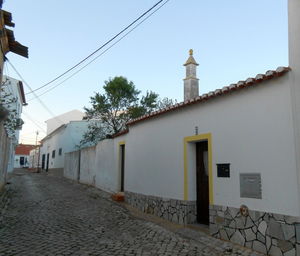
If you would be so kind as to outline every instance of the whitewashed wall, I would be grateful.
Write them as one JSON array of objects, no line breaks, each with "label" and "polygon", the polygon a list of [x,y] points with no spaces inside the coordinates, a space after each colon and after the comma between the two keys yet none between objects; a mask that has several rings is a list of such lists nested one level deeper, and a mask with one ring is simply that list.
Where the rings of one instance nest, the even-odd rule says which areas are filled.
[{"label": "whitewashed wall", "polygon": [[96,164],[97,168],[96,185],[99,188],[109,192],[116,192],[120,191],[120,174],[118,149],[119,145],[118,143],[126,137],[122,136],[115,139],[101,141],[96,148]]},{"label": "whitewashed wall", "polygon": [[[5,93],[9,95],[8,97],[10,98],[14,98],[17,100],[13,103],[10,103],[10,109],[15,111],[16,118],[21,118],[21,115],[23,106],[23,102],[21,90],[20,85],[20,81],[15,79],[8,76],[3,76],[4,87],[3,85],[4,92],[0,92],[1,95],[1,93]],[[19,140],[19,136],[20,130],[18,129],[7,135],[11,138],[10,143],[8,155],[9,155],[7,170],[7,172],[12,172],[14,168],[18,168],[23,167],[18,164],[17,163],[17,167],[13,165],[15,165],[15,148],[17,145]]]},{"label": "whitewashed wall", "polygon": [[[18,168],[29,167],[29,155],[15,155],[14,158],[14,168]],[[24,157],[24,165],[20,165],[20,158],[23,157]]]},{"label": "whitewashed wall", "polygon": [[291,92],[291,101],[293,113],[294,123],[295,143],[298,174],[298,184],[300,184],[300,46],[300,15],[299,17],[300,9],[300,0],[288,0],[288,16],[289,20],[288,24],[289,26],[289,65],[292,71],[288,73],[290,82],[289,84]]},{"label": "whitewashed wall", "polygon": [[[112,139],[103,140],[96,145],[98,146],[85,148],[74,152],[66,153],[65,157],[64,176],[68,178],[73,180],[77,180],[79,175],[79,182],[86,184],[92,185],[105,191],[113,193],[115,192],[119,192],[121,187],[120,162],[120,142],[124,142],[127,136],[125,135]],[[80,165],[79,162],[79,154],[80,156]]]},{"label": "whitewashed wall", "polygon": [[84,115],[84,113],[78,110],[73,110],[68,112],[55,117],[56,118],[52,118],[46,121],[47,127],[47,135],[48,135],[56,129],[63,124],[66,124],[70,122],[71,121],[80,121],[83,119]]},{"label": "whitewashed wall", "polygon": [[[242,204],[246,204],[250,209],[292,215],[299,215],[298,191],[295,156],[294,134],[291,107],[291,97],[288,85],[289,81],[289,75],[263,83],[255,88],[245,89],[227,96],[220,97],[212,100],[163,115],[159,117],[130,126],[130,131],[126,139],[125,190],[143,194],[178,199],[183,199],[184,170],[183,143],[184,137],[195,135],[195,126],[198,126],[199,134],[212,133],[213,183],[213,189],[214,204],[238,207]],[[262,179],[262,200],[240,198],[239,173],[261,173]],[[216,177],[216,163],[231,163],[231,177],[228,179]],[[196,173],[190,171],[188,175],[189,185],[189,200],[196,200]]]},{"label": "whitewashed wall", "polygon": [[78,181],[79,179],[79,175],[80,155],[80,151],[73,151],[75,152],[70,152],[65,154],[64,161],[64,175],[65,177],[75,181]]},{"label": "whitewashed wall", "polygon": [[75,152],[70,152],[65,154],[64,172],[64,176],[69,179],[76,181],[80,180],[79,179],[79,174],[80,156],[80,151],[73,151]]},{"label": "whitewashed wall", "polygon": [[94,185],[95,185],[96,175],[95,163],[96,155],[96,147],[88,147],[90,148],[85,148],[81,150],[80,157],[80,182],[85,184]]},{"label": "whitewashed wall", "polygon": [[[64,168],[64,154],[76,150],[82,138],[83,134],[87,131],[88,127],[88,121],[72,121],[60,129],[48,138],[43,141],[41,148],[40,158],[40,162],[42,162],[42,155],[45,154],[47,160],[47,154],[50,153],[49,165],[49,169],[56,168]],[[55,150],[55,158],[52,158],[52,151]],[[60,147],[62,149],[62,153],[63,154],[59,155],[59,151]],[[46,165],[46,159],[44,164]]]}]

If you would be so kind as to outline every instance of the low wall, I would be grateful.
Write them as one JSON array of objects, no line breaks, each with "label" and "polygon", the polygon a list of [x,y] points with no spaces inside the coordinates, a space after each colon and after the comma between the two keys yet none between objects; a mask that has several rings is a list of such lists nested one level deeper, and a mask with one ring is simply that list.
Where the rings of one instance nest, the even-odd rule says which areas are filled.
[{"label": "low wall", "polygon": [[117,160],[115,158],[115,151],[114,140],[108,139],[110,140],[104,140],[99,143],[98,144],[96,148],[96,165],[97,169],[96,182],[96,187],[97,187],[103,190],[111,193],[120,191],[118,190],[119,186],[118,184],[119,180],[119,176],[118,169],[116,165]]},{"label": "low wall", "polygon": [[82,183],[95,186],[96,180],[96,170],[95,166],[96,154],[96,147],[88,147],[90,148],[85,148],[81,150],[80,157],[80,176],[79,181]]},{"label": "low wall", "polygon": [[79,177],[80,159],[80,151],[76,151],[74,152],[67,153],[65,154],[64,163],[64,168],[63,175],[67,178],[71,179],[72,180],[79,181]]},{"label": "low wall", "polygon": [[84,148],[78,151],[67,153],[65,155],[64,172],[64,176],[67,178],[78,181],[85,184],[92,185],[98,188],[111,193],[119,191],[119,173],[118,168],[115,162],[115,151],[114,140],[108,139],[100,142],[96,146],[92,147]]}]

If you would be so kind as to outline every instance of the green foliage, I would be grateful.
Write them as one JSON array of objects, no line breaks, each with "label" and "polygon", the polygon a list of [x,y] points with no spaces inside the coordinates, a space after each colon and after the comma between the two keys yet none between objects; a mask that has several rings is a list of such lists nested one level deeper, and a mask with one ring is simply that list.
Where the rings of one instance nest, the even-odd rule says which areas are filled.
[{"label": "green foliage", "polygon": [[3,83],[0,90],[0,121],[4,122],[4,126],[6,130],[9,137],[13,137],[15,136],[15,132],[17,129],[21,129],[23,124],[24,124],[23,120],[19,117],[17,112],[16,107],[17,98],[12,95],[12,93],[8,92],[7,85],[9,84]]},{"label": "green foliage", "polygon": [[105,93],[95,93],[95,95],[90,98],[91,108],[84,107],[86,115],[85,119],[92,120],[94,121],[89,124],[89,130],[85,133],[81,142],[81,145],[92,143],[94,144],[103,139],[108,138],[121,131],[126,129],[126,123],[131,120],[150,113],[156,110],[167,107],[176,103],[167,98],[160,100],[158,94],[150,91],[146,93],[146,95],[139,98],[140,92],[131,81],[128,81],[125,77],[119,76],[105,81],[103,88]]}]

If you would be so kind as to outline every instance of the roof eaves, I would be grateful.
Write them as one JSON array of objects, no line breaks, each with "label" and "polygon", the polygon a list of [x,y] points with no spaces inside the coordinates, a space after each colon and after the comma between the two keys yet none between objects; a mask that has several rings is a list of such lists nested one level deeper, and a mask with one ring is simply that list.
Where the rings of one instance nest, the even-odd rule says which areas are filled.
[{"label": "roof eaves", "polygon": [[63,124],[60,126],[45,137],[40,141],[43,142],[52,136],[56,133],[61,129],[62,129],[62,128],[67,126],[67,124]]},{"label": "roof eaves", "polygon": [[254,78],[249,78],[244,81],[240,81],[236,84],[232,84],[228,86],[226,86],[221,89],[217,89],[214,91],[209,92],[190,100],[173,105],[170,107],[160,110],[151,113],[133,120],[127,123],[127,125],[132,125],[147,119],[153,118],[153,117],[164,114],[164,113],[173,111],[187,106],[193,104],[204,102],[210,99],[227,94],[236,90],[239,90],[244,88],[248,88],[261,83],[261,82],[282,76],[286,73],[292,69],[289,67],[280,67],[275,70],[277,71],[271,70],[267,71],[265,74],[259,74]]},{"label": "roof eaves", "polygon": [[25,46],[16,41],[15,42],[14,32],[12,30],[5,28],[6,33],[8,41],[9,49],[12,52],[21,56],[28,58],[28,47]]},{"label": "roof eaves", "polygon": [[126,134],[130,131],[127,129],[126,130],[120,131],[120,132],[113,135],[112,138],[115,138]]},{"label": "roof eaves", "polygon": [[3,10],[1,10],[3,14],[4,24],[11,27],[15,27],[15,25],[12,21],[12,14],[10,12]]}]

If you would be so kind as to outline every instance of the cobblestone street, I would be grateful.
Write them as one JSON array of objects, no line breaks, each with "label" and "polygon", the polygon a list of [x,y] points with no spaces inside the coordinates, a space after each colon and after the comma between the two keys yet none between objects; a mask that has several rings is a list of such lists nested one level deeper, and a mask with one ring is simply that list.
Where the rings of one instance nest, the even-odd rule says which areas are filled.
[{"label": "cobblestone street", "polygon": [[184,228],[178,228],[175,232],[150,221],[135,216],[122,204],[113,202],[108,194],[94,188],[74,183],[63,178],[44,174],[35,174],[17,169],[10,180],[10,192],[11,200],[4,214],[0,229],[0,255],[6,256],[13,255],[126,255],[249,255],[260,255],[249,250],[223,241],[212,238],[204,233]]}]

